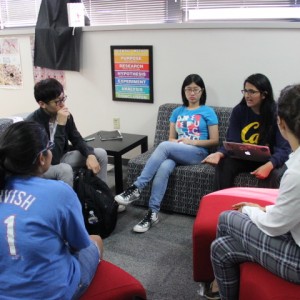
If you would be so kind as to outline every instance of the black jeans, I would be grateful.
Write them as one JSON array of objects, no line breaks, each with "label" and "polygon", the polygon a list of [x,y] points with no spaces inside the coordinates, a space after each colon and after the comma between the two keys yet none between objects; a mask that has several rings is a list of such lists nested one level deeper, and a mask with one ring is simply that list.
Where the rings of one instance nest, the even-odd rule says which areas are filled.
[{"label": "black jeans", "polygon": [[[234,180],[236,176],[240,173],[245,172],[251,172],[259,167],[265,163],[237,159],[228,157],[224,157],[226,158],[221,159],[219,163],[215,168],[214,187],[214,191],[232,187],[234,186]],[[274,168],[266,179],[259,180],[259,187],[264,188],[279,188],[281,178],[283,174],[287,168],[285,164],[278,168]]]}]

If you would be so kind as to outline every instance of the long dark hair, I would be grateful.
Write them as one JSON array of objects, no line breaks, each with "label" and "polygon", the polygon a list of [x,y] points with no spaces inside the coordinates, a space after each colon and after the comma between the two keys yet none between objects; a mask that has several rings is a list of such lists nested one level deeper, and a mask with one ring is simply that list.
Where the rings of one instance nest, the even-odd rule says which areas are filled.
[{"label": "long dark hair", "polygon": [[34,174],[37,168],[37,163],[36,156],[47,146],[48,140],[48,136],[44,129],[37,122],[20,121],[11,125],[0,135],[0,189],[4,188],[6,175],[16,175],[29,176]]},{"label": "long dark hair", "polygon": [[297,138],[300,142],[300,84],[295,85],[291,85],[286,87],[282,90],[278,100],[278,116],[284,120],[291,131]]},{"label": "long dark hair", "polygon": [[[244,89],[247,82],[248,83],[254,85],[260,92],[265,97],[262,101],[260,106],[261,124],[259,131],[259,139],[258,144],[265,144],[269,136],[273,130],[273,124],[275,123],[276,113],[276,103],[274,99],[272,86],[268,78],[264,74],[256,73],[258,74],[253,74],[246,78],[244,82]],[[247,105],[246,101],[244,96],[241,101],[242,105]]]},{"label": "long dark hair", "polygon": [[197,74],[190,74],[184,79],[181,90],[182,100],[184,106],[188,106],[189,104],[189,103],[186,97],[185,91],[185,87],[193,83],[194,83],[199,86],[202,90],[202,94],[200,100],[200,105],[205,105],[206,101],[206,97],[207,97],[205,85],[203,79]]}]

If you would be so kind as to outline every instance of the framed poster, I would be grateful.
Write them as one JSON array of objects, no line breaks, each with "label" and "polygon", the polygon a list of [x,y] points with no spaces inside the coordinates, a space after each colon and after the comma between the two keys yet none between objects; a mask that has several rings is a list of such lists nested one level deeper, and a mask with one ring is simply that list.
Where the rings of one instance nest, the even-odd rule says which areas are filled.
[{"label": "framed poster", "polygon": [[149,103],[153,103],[153,69],[152,46],[111,46],[111,58],[112,80],[112,88],[113,100],[118,101]]}]

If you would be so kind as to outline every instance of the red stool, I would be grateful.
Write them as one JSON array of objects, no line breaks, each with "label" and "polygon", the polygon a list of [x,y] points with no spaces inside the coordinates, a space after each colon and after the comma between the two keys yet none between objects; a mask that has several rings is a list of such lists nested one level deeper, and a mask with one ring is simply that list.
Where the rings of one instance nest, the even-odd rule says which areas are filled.
[{"label": "red stool", "polygon": [[232,205],[236,203],[245,201],[249,202],[253,202],[264,206],[269,204],[273,204],[278,194],[278,189],[246,188],[240,188],[236,187],[232,188],[226,189],[211,193],[205,196],[201,199],[199,209],[193,227],[193,274],[195,282],[211,282],[214,278],[214,276],[210,260],[210,246],[216,235],[216,231],[219,214],[223,211],[232,209]]},{"label": "red stool", "polygon": [[133,300],[135,296],[137,300],[138,299],[146,299],[146,292],[142,284],[136,279],[131,275],[125,271],[109,262],[105,261],[101,261],[91,284],[80,300]]},{"label": "red stool", "polygon": [[259,265],[254,263],[247,262],[240,265],[240,288],[239,299],[244,300],[256,300],[260,299],[267,300],[300,300],[300,285],[295,284],[288,282],[277,276],[268,271]]},{"label": "red stool", "polygon": [[[216,229],[219,215],[222,211],[231,209],[233,204],[244,201],[257,203],[263,206],[269,204],[273,204],[278,194],[278,189],[242,188],[231,188],[209,194],[203,197],[194,223],[193,232],[193,256],[194,280],[198,282],[211,282],[214,276],[210,260],[210,246],[216,235]],[[240,265],[240,287],[239,300],[255,300],[259,299],[270,300],[300,300],[300,285],[295,284],[288,282],[266,270],[258,264],[248,262]]]}]

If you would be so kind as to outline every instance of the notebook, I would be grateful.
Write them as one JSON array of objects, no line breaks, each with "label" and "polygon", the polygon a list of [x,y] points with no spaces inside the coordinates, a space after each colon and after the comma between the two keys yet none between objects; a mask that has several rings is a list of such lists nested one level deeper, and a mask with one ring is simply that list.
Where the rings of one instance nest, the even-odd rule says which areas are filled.
[{"label": "notebook", "polygon": [[101,140],[101,141],[112,140],[122,140],[123,138],[123,137],[120,131],[118,130],[114,130],[112,131],[99,131],[98,134]]},{"label": "notebook", "polygon": [[264,162],[268,161],[271,155],[270,150],[268,146],[264,146],[252,144],[237,143],[233,142],[228,142],[224,141],[223,144],[225,148],[230,156],[235,158],[254,161],[259,162]]}]

